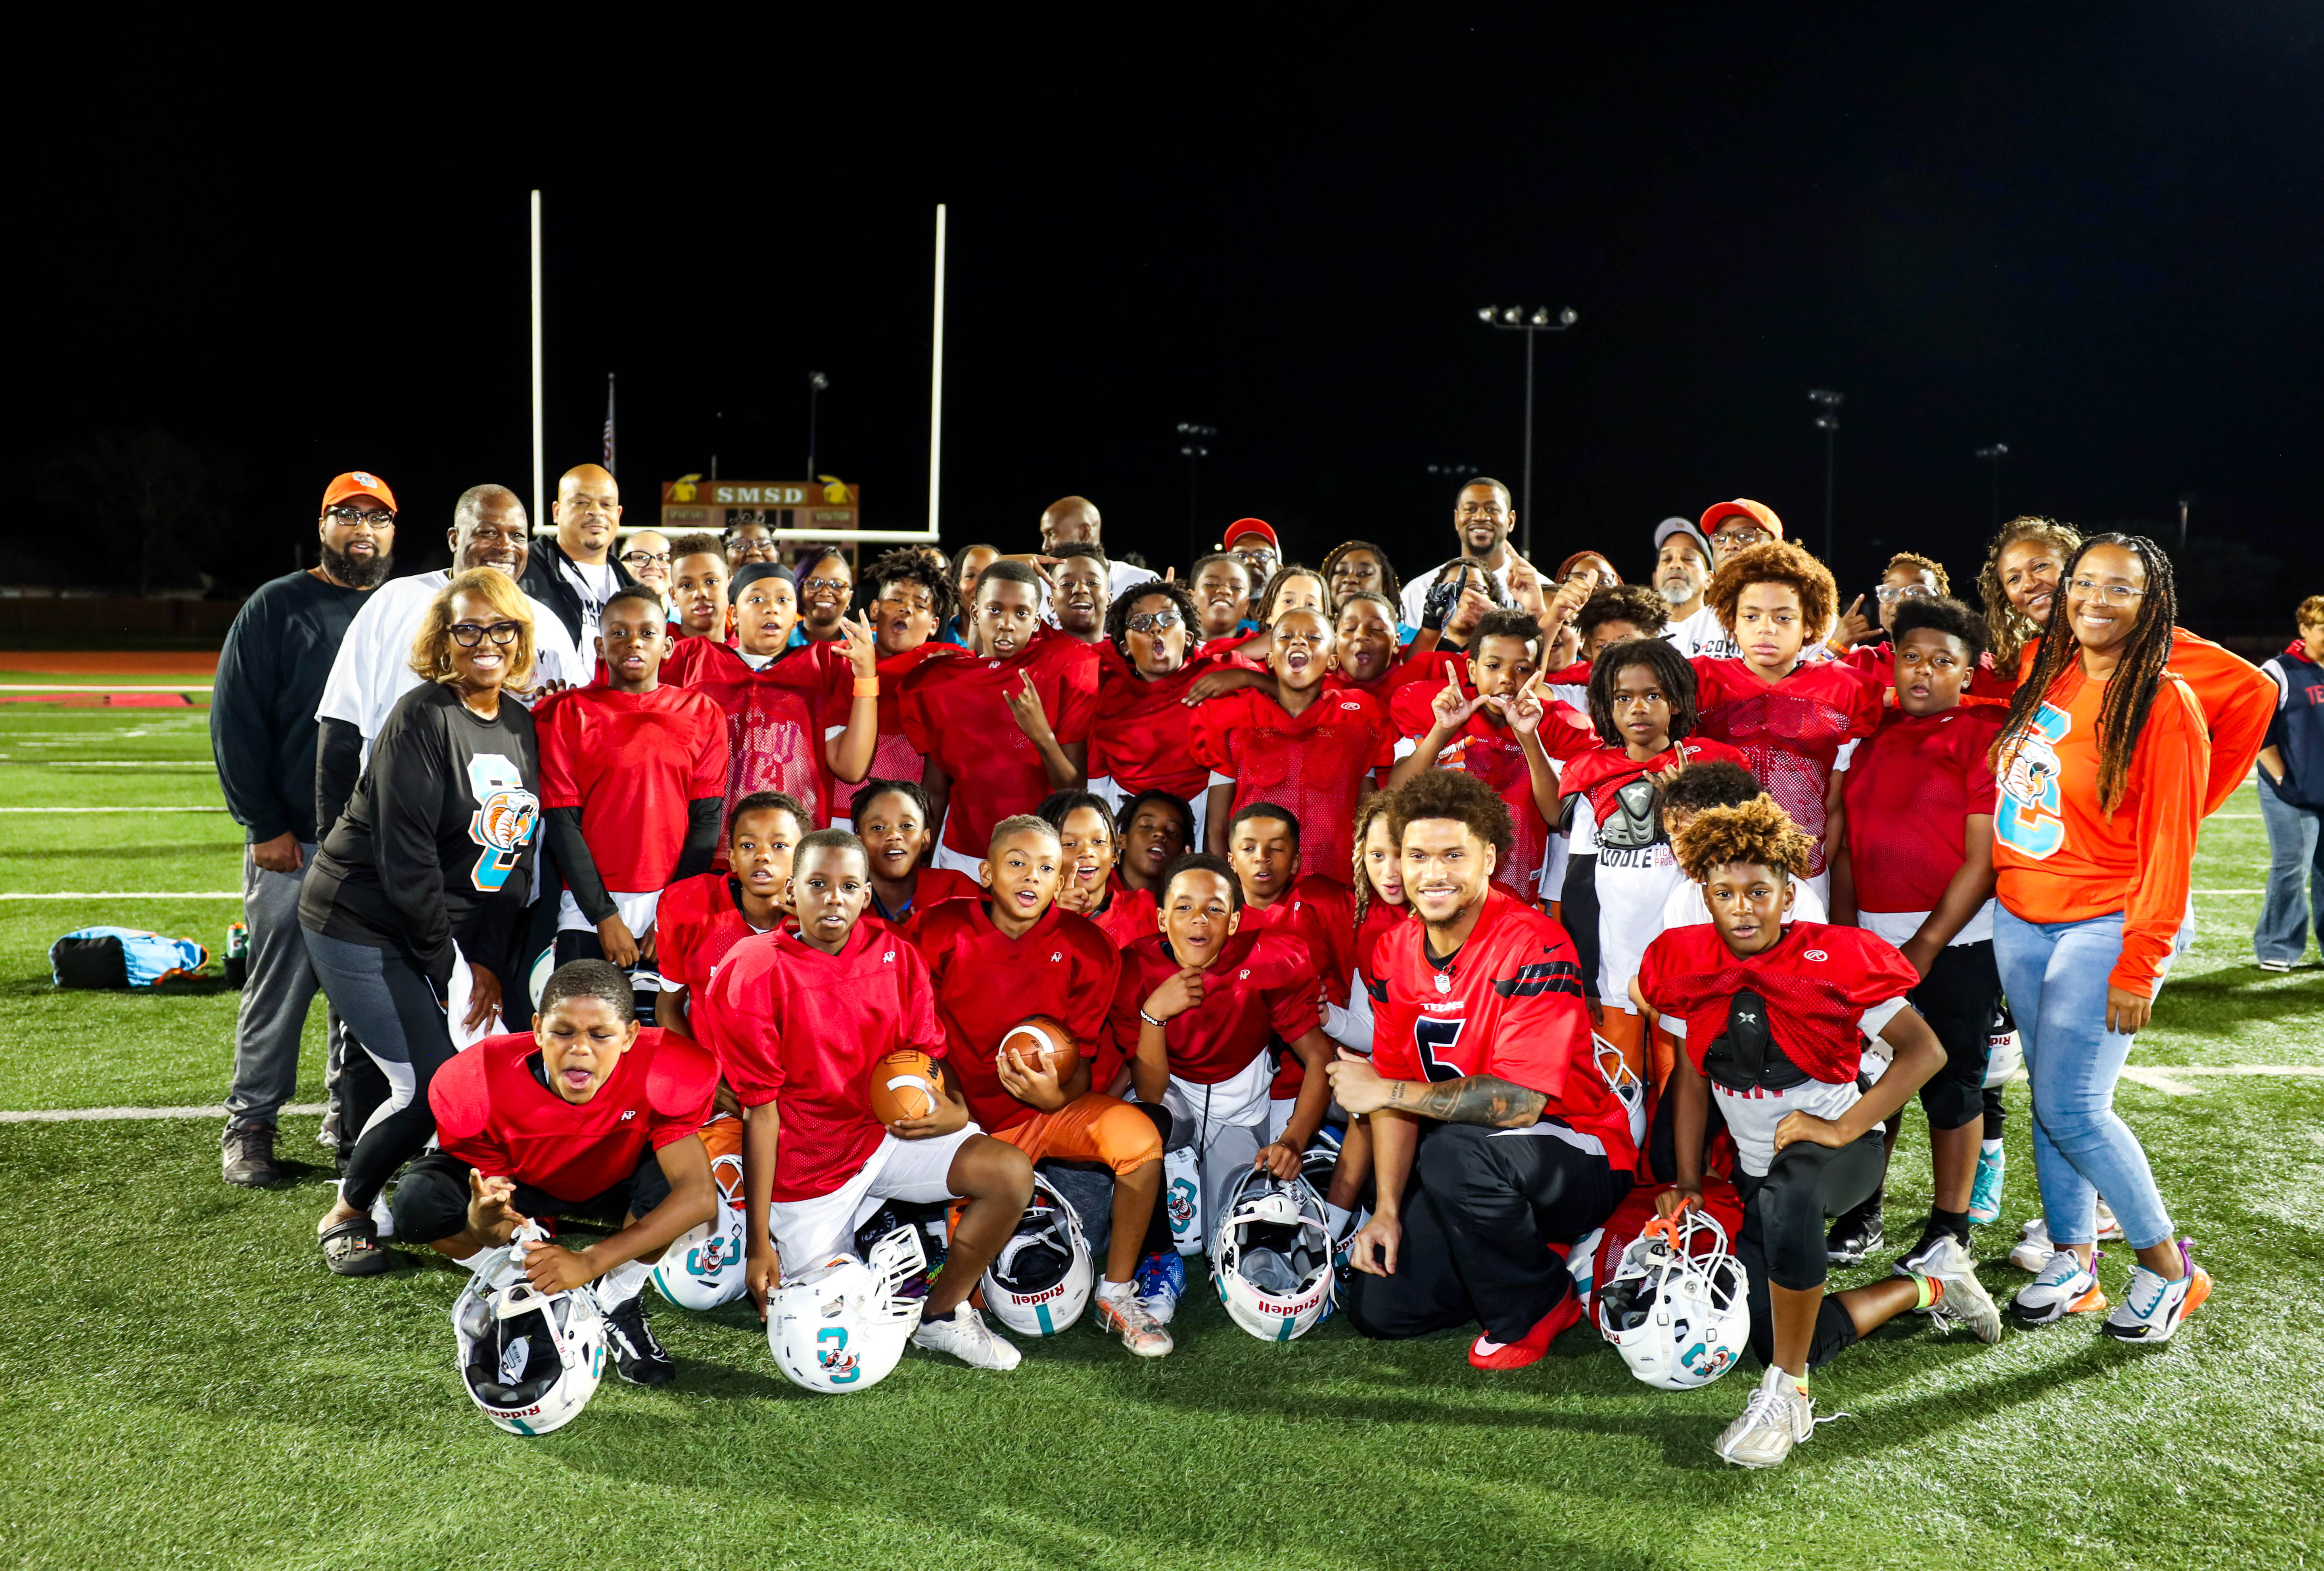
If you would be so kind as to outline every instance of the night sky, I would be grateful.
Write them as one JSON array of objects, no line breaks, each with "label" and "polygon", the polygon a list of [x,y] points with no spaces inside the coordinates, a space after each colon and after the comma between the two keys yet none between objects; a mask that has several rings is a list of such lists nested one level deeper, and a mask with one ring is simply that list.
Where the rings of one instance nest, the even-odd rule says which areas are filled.
[{"label": "night sky", "polygon": [[224,96],[137,98],[19,177],[30,276],[9,326],[14,412],[0,436],[0,582],[101,582],[112,568],[81,518],[42,492],[54,457],[110,429],[166,428],[242,474],[230,527],[188,555],[231,590],[288,570],[333,473],[373,468],[398,491],[405,567],[426,567],[458,491],[488,479],[530,492],[525,194],[546,192],[549,474],[597,455],[606,372],[620,373],[620,465],[634,524],[650,521],[659,482],[716,464],[726,478],[800,478],[811,369],[826,372],[816,465],[862,486],[868,526],[914,528],[925,519],[933,203],[951,204],[944,543],[1028,547],[1043,504],[1076,491],[1100,502],[1112,548],[1189,560],[1188,483],[1176,424],[1216,426],[1200,476],[1198,543],[1244,513],[1271,519],[1303,559],[1353,536],[1384,542],[1408,575],[1452,551],[1446,464],[1520,478],[1524,340],[1478,323],[1483,303],[1575,308],[1579,326],[1540,343],[1533,555],[1547,564],[1588,545],[1637,576],[1655,520],[1740,493],[1770,503],[1812,546],[1822,539],[1823,451],[1806,391],[1839,389],[1838,573],[1853,593],[1893,549],[1925,549],[1972,579],[1993,504],[1977,446],[2006,442],[1999,508],[2177,537],[2179,497],[2192,494],[2190,619],[2222,629],[2272,626],[2324,583],[2316,375],[2324,350],[2324,13],[2264,5],[2152,10],[2060,6],[2035,27],[2011,12],[1925,11],[1915,31],[1786,22],[1613,31],[1447,24],[1346,54],[1298,36],[1115,41],[1100,69],[993,69],[949,92],[869,55],[832,69],[857,90],[844,109],[625,91],[595,121],[496,134],[532,103],[517,97],[448,142],[443,89],[397,96],[396,124],[337,138],[330,115],[275,117]]}]

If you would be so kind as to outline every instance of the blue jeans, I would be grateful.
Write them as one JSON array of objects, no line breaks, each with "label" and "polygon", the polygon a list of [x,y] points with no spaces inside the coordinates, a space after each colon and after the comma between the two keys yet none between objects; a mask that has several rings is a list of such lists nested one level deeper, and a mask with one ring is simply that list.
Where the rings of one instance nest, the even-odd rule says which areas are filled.
[{"label": "blue jeans", "polygon": [[2072,923],[2034,923],[1996,904],[1994,945],[2002,983],[2018,1028],[2032,1090],[2036,1176],[2053,1247],[2094,1244],[2097,1199],[2103,1193],[2134,1248],[2151,1248],[2171,1238],[2172,1224],[2142,1146],[2112,1107],[2113,1092],[2135,1038],[2105,1029],[2109,976],[2122,951],[2123,917],[2119,913]]},{"label": "blue jeans", "polygon": [[2306,951],[2311,922],[2320,942],[2324,941],[2324,842],[2319,842],[2319,823],[2324,818],[2319,810],[2284,804],[2263,779],[2256,788],[2272,854],[2264,909],[2254,934],[2255,953],[2260,960],[2298,964]]}]

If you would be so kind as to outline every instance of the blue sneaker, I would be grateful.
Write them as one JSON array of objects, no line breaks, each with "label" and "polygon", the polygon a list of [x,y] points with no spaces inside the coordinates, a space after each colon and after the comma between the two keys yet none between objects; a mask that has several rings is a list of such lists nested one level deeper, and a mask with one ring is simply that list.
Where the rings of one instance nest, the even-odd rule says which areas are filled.
[{"label": "blue sneaker", "polygon": [[1137,1299],[1157,1323],[1167,1326],[1175,1315],[1176,1308],[1188,1283],[1183,1259],[1174,1249],[1150,1253],[1141,1261],[1133,1277]]},{"label": "blue sneaker", "polygon": [[1967,1213],[1968,1221],[1976,1225],[1989,1224],[1998,1218],[2006,1170],[2006,1149],[1997,1147],[1990,1152],[1980,1151],[1972,1193]]}]

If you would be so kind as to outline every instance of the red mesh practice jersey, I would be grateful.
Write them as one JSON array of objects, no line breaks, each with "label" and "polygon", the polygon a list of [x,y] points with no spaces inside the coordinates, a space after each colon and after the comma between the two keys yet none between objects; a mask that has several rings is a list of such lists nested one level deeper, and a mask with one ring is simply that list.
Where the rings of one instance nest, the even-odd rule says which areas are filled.
[{"label": "red mesh practice jersey", "polygon": [[578,1204],[628,1181],[647,1153],[694,1135],[709,1116],[719,1077],[713,1055],[683,1036],[648,1025],[587,1104],[571,1105],[535,1077],[528,1061],[540,1051],[531,1033],[492,1036],[456,1054],[432,1077],[428,1092],[441,1149],[490,1178],[508,1178]]},{"label": "red mesh practice jersey", "polygon": [[1464,651],[1440,648],[1415,656],[1409,655],[1392,660],[1388,667],[1375,678],[1360,684],[1338,669],[1327,675],[1323,684],[1327,690],[1366,693],[1386,703],[1396,691],[1416,681],[1441,688],[1448,670],[1463,668],[1467,656]]},{"label": "red mesh practice jersey", "polygon": [[[1170,1019],[1164,1029],[1169,1074],[1194,1084],[1210,1085],[1233,1079],[1266,1051],[1271,1036],[1292,1042],[1321,1024],[1314,967],[1298,941],[1239,929],[1204,973],[1205,996],[1202,1004]],[[1116,1050],[1125,1060],[1134,1056],[1141,1025],[1139,1009],[1155,990],[1182,969],[1157,932],[1126,948],[1111,1022]]]},{"label": "red mesh practice jersey", "polygon": [[[1854,646],[1836,658],[1836,663],[1858,673],[1877,688],[1893,694],[1895,681],[1893,643],[1884,638],[1878,642]],[[2015,692],[2017,679],[1997,671],[1989,654],[1980,653],[1963,691],[1965,695],[2006,701]]]},{"label": "red mesh practice jersey", "polygon": [[[1494,882],[1521,898],[1554,897],[1555,891],[1538,891],[1536,881],[1550,850],[1551,829],[1534,800],[1531,772],[1518,734],[1480,712],[1471,717],[1440,750],[1434,767],[1467,772],[1488,784],[1503,801],[1511,816],[1515,840],[1511,852],[1496,868]],[[1416,745],[1435,727],[1434,700],[1443,686],[1414,683],[1391,695],[1389,711],[1402,738]],[[1538,733],[1547,752],[1549,746],[1589,746],[1589,740],[1546,715]],[[1463,684],[1463,698],[1474,697],[1474,687]]]},{"label": "red mesh practice jersey", "polygon": [[1222,668],[1257,668],[1226,652],[1193,655],[1179,670],[1158,679],[1141,678],[1111,642],[1099,648],[1096,710],[1090,740],[1087,772],[1092,778],[1111,778],[1125,797],[1148,789],[1163,789],[1189,801],[1199,800],[1208,772],[1192,753],[1189,737],[1198,710],[1183,703],[1186,689],[1205,675]]},{"label": "red mesh practice jersey", "polygon": [[1012,814],[1030,813],[1054,788],[1034,745],[1017,724],[1003,694],[1029,675],[1059,744],[1087,743],[1096,705],[1098,651],[1091,646],[1045,629],[1014,657],[1005,660],[971,655],[928,661],[904,677],[899,694],[899,719],[913,746],[941,767],[952,783],[943,843],[955,852],[980,859],[986,854],[993,824]]},{"label": "red mesh practice jersey", "polygon": [[1000,1043],[1009,1030],[1036,1013],[1064,1022],[1092,1062],[1092,1084],[1102,1090],[1120,1061],[1107,1027],[1120,970],[1120,951],[1093,923],[1052,905],[1021,938],[1010,940],[995,927],[982,900],[956,898],[926,909],[906,933],[926,960],[948,1048],[947,1061],[962,1089],[972,1116],[988,1133],[1007,1129],[1034,1117],[1038,1110],[1006,1091],[994,1067]]},{"label": "red mesh practice jersey", "polygon": [[662,684],[650,693],[632,695],[597,686],[558,693],[533,712],[540,749],[540,799],[543,809],[580,808],[581,827],[600,878],[608,890],[639,894],[663,888],[675,869],[686,838],[691,800],[724,797],[728,776],[726,719],[708,695],[687,688]]},{"label": "red mesh practice jersey", "polygon": [[1887,712],[1878,729],[1858,749],[1845,776],[1846,829],[1858,907],[1866,913],[1932,912],[1966,859],[1964,819],[1993,815],[1997,786],[1987,754],[2002,723],[2002,712],[1985,706],[1961,706],[1917,719],[1898,711]]},{"label": "red mesh practice jersey", "polygon": [[1762,682],[1741,659],[1698,657],[1692,662],[1698,682],[1698,735],[1736,747],[1764,789],[1815,842],[1811,852],[1810,876],[1824,872],[1825,789],[1841,747],[1870,734],[1879,721],[1880,689],[1838,661],[1803,662],[1774,684]]},{"label": "red mesh practice jersey", "polygon": [[[929,660],[964,656],[962,648],[932,640],[917,648],[877,661],[880,684],[878,739],[867,779],[921,781],[924,771],[924,754],[906,732],[902,721],[899,692],[906,676]],[[845,690],[835,690],[825,732],[826,740],[844,732],[852,703],[852,672]],[[862,783],[844,782],[832,775],[829,783],[832,817],[846,817],[853,795]]]},{"label": "red mesh practice jersey", "polygon": [[735,944],[720,966],[693,1017],[715,1052],[726,1081],[744,1106],[778,1105],[780,1130],[772,1198],[782,1202],[832,1193],[862,1168],[886,1135],[866,1108],[866,1076],[878,1057],[894,1049],[911,1048],[942,1059],[946,1046],[923,960],[895,929],[869,917],[860,920],[839,955],[826,955],[787,931],[760,935]]},{"label": "red mesh practice jersey", "polygon": [[1489,891],[1478,922],[1458,951],[1440,964],[1426,955],[1425,923],[1408,922],[1392,928],[1376,942],[1371,958],[1379,973],[1370,986],[1374,1024],[1374,1064],[1381,1075],[1394,1079],[1439,1081],[1489,1074],[1547,1097],[1540,1123],[1570,1130],[1586,1149],[1597,1149],[1616,1171],[1634,1171],[1637,1158],[1627,1111],[1614,1097],[1597,1064],[1578,959],[1565,931],[1545,913],[1497,889]]},{"label": "red mesh practice jersey", "polygon": [[1380,701],[1358,691],[1324,688],[1299,716],[1291,716],[1268,694],[1248,689],[1210,699],[1198,707],[1192,739],[1195,755],[1205,768],[1235,783],[1230,814],[1254,802],[1271,802],[1288,809],[1298,820],[1302,842],[1314,870],[1338,882],[1348,883],[1354,811],[1369,773],[1392,766],[1396,727]]},{"label": "red mesh practice jersey", "polygon": [[1109,878],[1109,891],[1104,906],[1088,918],[1105,932],[1118,951],[1139,940],[1158,932],[1158,902],[1153,891],[1130,888],[1116,874]]},{"label": "red mesh practice jersey", "polygon": [[1903,997],[1921,980],[1917,973],[1895,948],[1867,930],[1803,922],[1791,923],[1771,949],[1748,958],[1735,956],[1712,923],[1669,929],[1648,946],[1637,977],[1640,993],[1653,1010],[1685,1020],[1685,1050],[1699,1070],[1711,1047],[1727,1032],[1729,1006],[1737,992],[1748,988],[1766,1000],[1772,1037],[1794,1066],[1813,1079],[1829,1084],[1853,1083],[1858,1072],[1864,1037],[1859,1023],[1866,1011]]},{"label": "red mesh practice jersey", "polygon": [[[1351,887],[1311,873],[1296,879],[1292,888],[1266,909],[1246,905],[1241,915],[1241,930],[1275,933],[1297,941],[1305,952],[1319,996],[1344,1006],[1353,961],[1354,920]],[[1274,1100],[1295,1097],[1304,1078],[1304,1063],[1287,1050],[1288,1038],[1273,1045],[1279,1063],[1269,1093]]]},{"label": "red mesh practice jersey", "polygon": [[664,892],[655,912],[656,968],[664,980],[692,989],[697,1000],[712,972],[735,942],[756,932],[739,907],[734,880],[731,873],[713,871],[677,882]]},{"label": "red mesh practice jersey", "polygon": [[[711,697],[727,716],[730,764],[724,817],[731,817],[735,803],[752,792],[770,790],[788,792],[808,808],[817,828],[826,823],[831,813],[823,750],[826,720],[836,702],[843,724],[853,678],[852,667],[835,644],[812,643],[787,650],[761,670],[753,671],[736,651],[718,645],[703,657],[694,689]],[[723,832],[715,859],[724,867],[726,852]]]}]

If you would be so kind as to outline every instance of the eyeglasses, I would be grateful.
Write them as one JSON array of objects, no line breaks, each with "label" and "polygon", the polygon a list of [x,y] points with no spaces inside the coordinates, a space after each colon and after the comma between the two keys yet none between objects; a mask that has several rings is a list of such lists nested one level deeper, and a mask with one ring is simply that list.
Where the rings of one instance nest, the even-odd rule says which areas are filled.
[{"label": "eyeglasses", "polygon": [[337,504],[326,510],[325,516],[336,521],[352,527],[368,527],[378,529],[392,529],[395,523],[395,513],[385,510],[363,510],[346,504]]},{"label": "eyeglasses", "polygon": [[2101,584],[2088,577],[2076,577],[2070,584],[2070,592],[2084,598],[2101,597],[2108,603],[2117,607],[2126,606],[2145,593],[2144,590],[2120,583]]},{"label": "eyeglasses", "polygon": [[669,552],[656,553],[640,549],[624,553],[619,559],[634,573],[647,565],[659,565],[666,566],[673,560]]},{"label": "eyeglasses", "polygon": [[1877,601],[1883,604],[1893,604],[1901,600],[1923,600],[1935,598],[1935,591],[1923,584],[1911,584],[1899,587],[1883,584],[1875,591]]},{"label": "eyeglasses", "polygon": [[1715,532],[1713,539],[1738,547],[1747,547],[1767,542],[1774,537],[1763,529],[1754,527],[1746,526],[1730,528],[1722,528]]},{"label": "eyeglasses", "polygon": [[455,623],[448,629],[453,640],[463,648],[475,648],[488,637],[494,645],[506,646],[514,642],[521,633],[522,625],[516,620],[501,620],[486,625]]},{"label": "eyeglasses", "polygon": [[852,589],[852,584],[845,579],[825,577],[805,579],[798,585],[800,593],[837,591],[844,593]]},{"label": "eyeglasses", "polygon": [[1132,614],[1127,618],[1125,625],[1129,630],[1149,634],[1157,633],[1181,625],[1180,614],[1174,608],[1152,612]]}]

